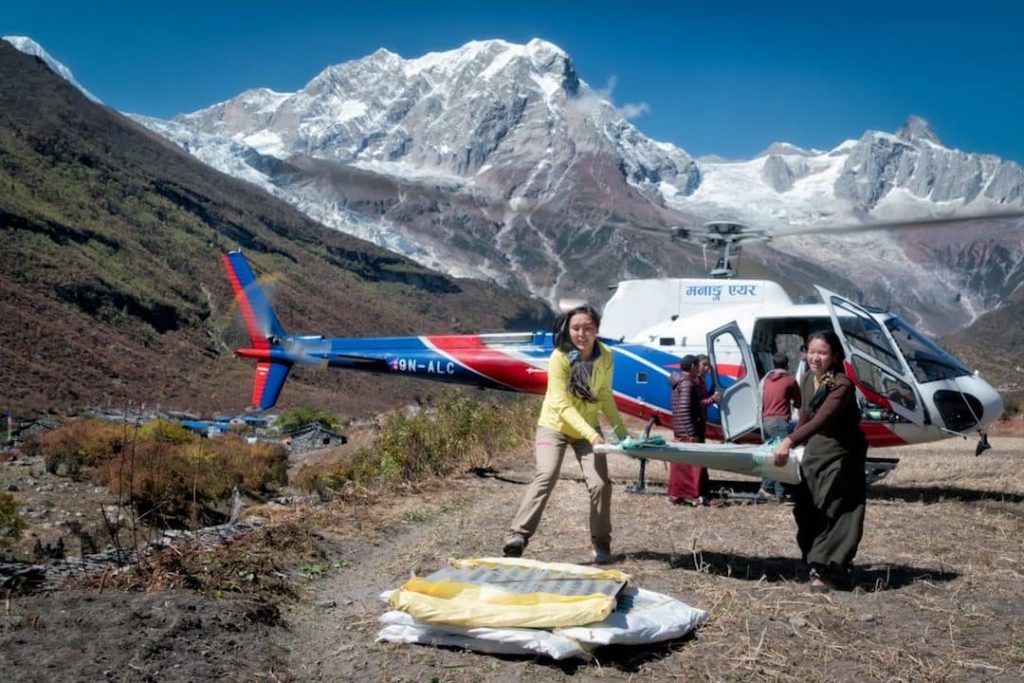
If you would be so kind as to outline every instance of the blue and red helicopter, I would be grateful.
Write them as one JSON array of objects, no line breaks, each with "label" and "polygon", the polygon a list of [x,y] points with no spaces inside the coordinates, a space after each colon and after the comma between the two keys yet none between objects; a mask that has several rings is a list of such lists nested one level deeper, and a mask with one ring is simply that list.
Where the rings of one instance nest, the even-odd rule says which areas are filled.
[{"label": "blue and red helicopter", "polygon": [[[711,358],[713,383],[723,396],[709,414],[709,436],[731,440],[760,438],[760,378],[769,368],[771,355],[782,349],[796,359],[800,345],[810,332],[831,327],[841,336],[847,354],[846,370],[857,385],[864,431],[872,447],[882,447],[925,442],[955,436],[975,438],[987,448],[985,428],[1000,416],[1004,402],[991,385],[895,314],[859,305],[818,287],[823,304],[794,304],[779,284],[766,280],[710,279],[655,279],[621,281],[605,308],[600,334],[614,354],[613,389],[619,409],[627,414],[665,426],[671,425],[671,397],[667,378],[685,354],[707,353]],[[508,333],[355,338],[288,334],[282,327],[243,254],[234,250],[223,257],[251,343],[236,354],[257,361],[251,402],[259,411],[274,407],[292,366],[306,365],[398,375],[507,391],[543,394],[546,388],[548,359],[553,349],[553,336],[547,331]],[[734,224],[709,224],[711,232],[736,230]]]}]

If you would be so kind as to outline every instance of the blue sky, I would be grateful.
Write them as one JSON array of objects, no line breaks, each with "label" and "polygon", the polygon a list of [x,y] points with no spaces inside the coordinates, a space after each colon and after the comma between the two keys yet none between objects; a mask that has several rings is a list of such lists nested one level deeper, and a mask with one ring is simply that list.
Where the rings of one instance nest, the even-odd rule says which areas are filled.
[{"label": "blue sky", "polygon": [[551,41],[569,52],[581,77],[595,88],[610,89],[615,104],[645,111],[631,121],[648,136],[677,144],[694,155],[715,154],[731,158],[750,157],[777,140],[826,150],[869,129],[893,131],[912,113],[927,119],[947,147],[998,155],[1024,164],[1024,4],[994,0],[915,2],[794,3],[752,2],[494,2],[350,2],[193,0],[164,3],[97,1],[8,0],[0,12],[0,34],[30,36],[70,69],[87,89],[116,109],[163,117],[201,108],[255,86],[294,92],[326,66],[361,57],[382,46],[407,58],[454,48],[470,40],[497,38],[523,43],[536,36]]}]

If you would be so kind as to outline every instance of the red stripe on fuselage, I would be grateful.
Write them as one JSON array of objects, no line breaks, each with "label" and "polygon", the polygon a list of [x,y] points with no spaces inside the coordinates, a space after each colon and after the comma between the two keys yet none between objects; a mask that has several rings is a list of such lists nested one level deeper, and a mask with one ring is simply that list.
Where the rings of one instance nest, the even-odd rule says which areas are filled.
[{"label": "red stripe on fuselage", "polygon": [[736,364],[719,363],[715,365],[719,376],[728,377],[735,380],[741,379],[745,376],[747,371],[744,365]]},{"label": "red stripe on fuselage", "polygon": [[269,344],[259,328],[251,305],[228,256],[224,254],[222,258],[237,301],[248,331],[251,343],[254,348],[262,350],[269,349]]},{"label": "red stripe on fuselage", "polygon": [[616,407],[622,412],[638,418],[646,420],[652,417],[656,417],[656,423],[663,426],[671,424],[671,412],[660,407],[640,402],[621,395],[615,394]]},{"label": "red stripe on fuselage", "polygon": [[875,422],[861,422],[860,427],[867,439],[869,446],[874,447],[886,447],[904,445],[908,443],[905,439],[901,438],[896,432],[884,424]]},{"label": "red stripe on fuselage", "polygon": [[505,351],[486,346],[478,335],[446,335],[424,337],[428,342],[439,351],[449,355],[462,365],[488,379],[518,391],[539,394],[546,393],[547,375],[545,370],[515,358]]}]

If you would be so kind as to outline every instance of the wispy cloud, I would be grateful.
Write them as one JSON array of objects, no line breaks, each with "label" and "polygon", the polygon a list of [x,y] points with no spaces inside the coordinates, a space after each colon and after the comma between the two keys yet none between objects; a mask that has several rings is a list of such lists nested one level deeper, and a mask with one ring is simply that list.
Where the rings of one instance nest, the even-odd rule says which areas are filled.
[{"label": "wispy cloud", "polygon": [[613,75],[609,79],[605,87],[592,89],[582,96],[571,101],[570,105],[584,112],[591,112],[596,110],[600,107],[610,105],[622,116],[628,120],[642,115],[650,111],[650,107],[646,102],[630,103],[620,106],[614,105],[613,92],[617,82],[617,77]]},{"label": "wispy cloud", "polygon": [[639,103],[628,103],[617,108],[617,111],[624,117],[628,119],[632,119],[647,113],[650,109],[649,105],[645,102],[641,102]]},{"label": "wispy cloud", "polygon": [[632,119],[642,115],[650,111],[650,106],[645,102],[633,103],[629,103],[619,106],[614,104],[613,92],[617,84],[617,76],[613,75],[609,77],[607,84],[604,87],[595,91],[602,98],[613,104],[620,115],[627,119]]}]

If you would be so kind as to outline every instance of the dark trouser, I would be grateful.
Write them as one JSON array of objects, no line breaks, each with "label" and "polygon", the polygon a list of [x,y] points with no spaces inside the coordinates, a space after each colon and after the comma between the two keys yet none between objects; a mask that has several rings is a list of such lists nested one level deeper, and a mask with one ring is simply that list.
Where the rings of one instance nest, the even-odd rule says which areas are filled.
[{"label": "dark trouser", "polygon": [[844,463],[839,472],[823,472],[821,478],[802,466],[804,480],[791,488],[794,498],[793,514],[797,525],[797,542],[805,562],[827,577],[847,570],[855,557],[863,532],[866,503],[866,488],[862,459],[850,458],[852,462]]},{"label": "dark trouser", "polygon": [[[789,421],[783,418],[765,418],[762,426],[763,436],[765,440],[775,437],[783,438],[789,434],[790,430],[790,425]],[[782,498],[785,494],[785,486],[780,482],[765,478],[762,480],[761,489],[777,498]]]}]

